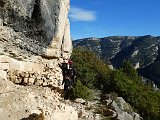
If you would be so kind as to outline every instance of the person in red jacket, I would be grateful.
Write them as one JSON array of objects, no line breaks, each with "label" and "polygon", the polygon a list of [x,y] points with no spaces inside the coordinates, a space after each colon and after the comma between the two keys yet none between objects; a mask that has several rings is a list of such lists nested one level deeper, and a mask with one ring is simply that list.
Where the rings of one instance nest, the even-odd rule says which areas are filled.
[{"label": "person in red jacket", "polygon": [[70,66],[74,63],[73,62],[70,58],[68,61],[69,66]]}]

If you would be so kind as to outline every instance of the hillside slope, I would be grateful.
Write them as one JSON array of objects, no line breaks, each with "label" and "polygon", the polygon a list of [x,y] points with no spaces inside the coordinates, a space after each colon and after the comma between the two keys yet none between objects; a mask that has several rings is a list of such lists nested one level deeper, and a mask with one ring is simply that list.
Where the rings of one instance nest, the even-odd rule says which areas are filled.
[{"label": "hillside slope", "polygon": [[[128,61],[124,62],[123,63],[122,67],[120,69],[110,70],[106,64],[96,56],[93,52],[80,48],[74,48],[72,56],[73,58],[78,70],[78,74],[77,79],[79,80],[85,85],[90,88],[94,89],[98,89],[102,91],[102,98],[108,98],[108,94],[107,96],[106,94],[110,93],[111,99],[116,101],[116,97],[117,95],[123,97],[123,99],[129,103],[144,119],[145,120],[159,120],[160,118],[159,109],[160,111],[160,91],[158,90],[155,91],[151,84],[149,82],[145,83],[134,68]],[[112,103],[113,102],[109,103],[107,102],[109,101],[101,100],[103,105],[111,105],[109,108],[109,106],[105,106],[105,111],[102,107],[102,112],[106,113],[108,112],[104,112],[108,109],[112,109]],[[130,114],[133,113],[129,110],[125,111]],[[123,120],[126,118],[123,115]],[[120,116],[118,112],[118,117]]]},{"label": "hillside slope", "polygon": [[149,65],[141,69],[139,69],[139,73],[149,79],[154,80],[155,83],[159,85],[157,86],[160,86],[160,49],[158,49],[158,54],[155,61]]},{"label": "hillside slope", "polygon": [[[147,65],[148,66],[156,60],[158,53],[160,42],[160,37],[155,37],[149,35],[145,36],[136,36],[138,37],[132,36],[117,36],[102,38],[86,38],[73,41],[73,44],[75,48],[77,47],[81,47],[86,48],[94,52],[99,56],[106,62],[113,65],[114,67],[119,68],[122,64],[124,60],[128,60],[133,64],[136,69],[139,68],[139,69],[147,67],[146,69],[148,69]],[[156,77],[152,77],[153,82],[154,81],[158,81],[154,79]],[[141,74],[142,75],[146,76],[147,75]],[[159,84],[159,79],[158,82]]]}]

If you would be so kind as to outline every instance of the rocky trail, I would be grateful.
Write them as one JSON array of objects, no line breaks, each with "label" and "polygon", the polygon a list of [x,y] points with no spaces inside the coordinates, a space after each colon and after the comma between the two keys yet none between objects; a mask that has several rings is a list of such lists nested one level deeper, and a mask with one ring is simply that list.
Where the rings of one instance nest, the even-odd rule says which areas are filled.
[{"label": "rocky trail", "polygon": [[0,87],[0,109],[1,113],[0,118],[2,120],[24,120],[24,118],[28,118],[29,116],[30,115],[34,113],[39,115],[42,111],[44,115],[44,118],[47,120],[61,120],[65,118],[66,119],[74,120],[77,119],[77,112],[70,106],[64,103],[63,103],[59,101],[63,101],[63,98],[59,97],[62,96],[57,92],[53,91],[49,88],[45,87],[31,86],[24,86],[16,85],[9,81],[1,80]]},{"label": "rocky trail", "polygon": [[64,120],[62,119],[69,120],[77,120],[75,119],[84,120],[99,120],[101,116],[90,109],[88,109],[93,107],[95,103],[89,102],[87,102],[82,99],[76,99],[75,101],[65,100],[64,99],[60,93],[56,90],[52,90],[51,88],[45,87],[36,86],[32,85],[33,86],[27,86],[17,85],[7,80],[1,79],[0,82],[0,119],[3,120],[35,120],[42,120],[39,118],[43,118],[45,120]]}]

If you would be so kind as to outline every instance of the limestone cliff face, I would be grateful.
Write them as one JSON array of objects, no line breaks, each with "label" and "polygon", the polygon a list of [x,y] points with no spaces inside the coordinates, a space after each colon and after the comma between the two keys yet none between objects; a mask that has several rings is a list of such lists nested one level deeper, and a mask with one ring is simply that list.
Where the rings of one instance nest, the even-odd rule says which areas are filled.
[{"label": "limestone cliff face", "polygon": [[[19,56],[27,55],[29,56],[33,54],[40,55],[44,57],[51,58],[60,58],[58,57],[68,58],[70,55],[72,48],[72,44],[70,36],[70,26],[68,18],[69,4],[70,0],[0,0],[0,39],[1,49],[2,49],[9,52],[13,51]],[[4,49],[7,48],[9,49]]]},{"label": "limestone cliff face", "polygon": [[70,0],[0,0],[0,77],[7,79],[17,84],[29,85],[48,86],[52,86],[62,88],[64,87],[61,84],[63,79],[62,72],[59,65],[63,60],[69,58],[71,54],[72,50],[72,44],[70,34],[70,26],[68,17],[68,13],[70,5]]}]

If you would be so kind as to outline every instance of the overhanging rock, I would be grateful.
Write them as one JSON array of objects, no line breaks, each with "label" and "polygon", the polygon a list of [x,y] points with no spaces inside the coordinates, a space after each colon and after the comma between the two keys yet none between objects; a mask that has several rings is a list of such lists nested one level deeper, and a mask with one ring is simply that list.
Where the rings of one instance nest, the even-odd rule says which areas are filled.
[{"label": "overhanging rock", "polygon": [[68,18],[69,4],[70,0],[27,0],[23,1],[21,0],[1,0],[0,3],[0,43],[2,39],[3,40],[6,40],[3,46],[4,49],[9,47],[5,44],[9,41],[10,47],[7,51],[11,51],[14,50],[18,51],[18,56],[21,53],[29,55],[32,54],[40,55],[47,58],[57,58],[62,57],[67,58],[70,56],[72,49],[72,44],[70,34],[70,27]]}]

